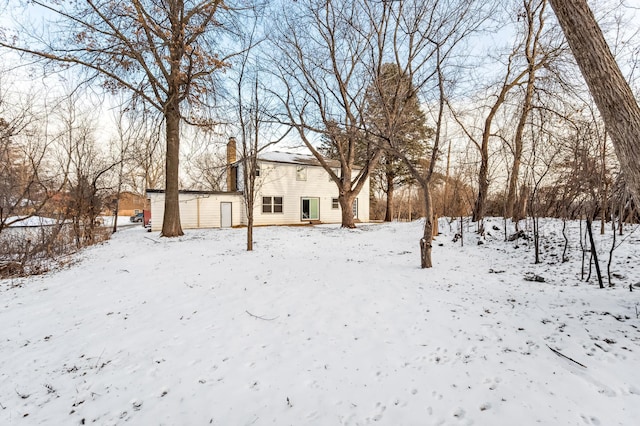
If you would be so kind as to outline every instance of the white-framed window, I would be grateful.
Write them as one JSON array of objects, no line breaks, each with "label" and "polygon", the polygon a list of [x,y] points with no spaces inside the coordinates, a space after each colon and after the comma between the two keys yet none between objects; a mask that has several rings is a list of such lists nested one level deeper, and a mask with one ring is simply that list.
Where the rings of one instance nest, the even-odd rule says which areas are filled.
[{"label": "white-framed window", "polygon": [[354,218],[358,218],[358,200],[359,199],[355,198],[352,206],[353,212],[353,216]]},{"label": "white-framed window", "polygon": [[332,209],[339,209],[339,199],[337,198],[332,198]]},{"label": "white-framed window", "polygon": [[316,197],[302,197],[301,200],[301,221],[310,220],[319,220],[320,216],[319,215],[320,202],[320,198]]},{"label": "white-framed window", "polygon": [[258,164],[256,164],[255,169],[255,176],[258,177],[260,176],[261,169],[260,171],[260,165]]},{"label": "white-framed window", "polygon": [[307,167],[305,166],[297,166],[296,169],[296,180],[301,181],[306,181],[307,179]]},{"label": "white-framed window", "polygon": [[273,196],[262,197],[262,213],[283,213],[283,197]]}]

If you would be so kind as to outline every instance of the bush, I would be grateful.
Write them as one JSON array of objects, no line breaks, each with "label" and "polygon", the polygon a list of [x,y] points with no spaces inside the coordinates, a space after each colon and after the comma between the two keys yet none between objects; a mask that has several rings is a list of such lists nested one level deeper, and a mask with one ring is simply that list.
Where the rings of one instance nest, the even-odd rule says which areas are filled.
[{"label": "bush", "polygon": [[107,240],[111,236],[108,228],[98,227],[92,229],[91,238],[79,238],[77,230],[71,223],[65,223],[49,226],[25,227],[10,227],[0,230],[0,278],[4,278],[42,274],[65,263],[64,258],[82,248]]}]

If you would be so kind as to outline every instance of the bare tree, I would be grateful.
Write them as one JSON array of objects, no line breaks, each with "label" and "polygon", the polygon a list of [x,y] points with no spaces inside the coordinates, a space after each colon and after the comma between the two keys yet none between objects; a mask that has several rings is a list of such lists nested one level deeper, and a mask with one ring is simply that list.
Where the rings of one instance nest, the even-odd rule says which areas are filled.
[{"label": "bare tree", "polygon": [[110,161],[95,139],[95,122],[93,117],[81,108],[96,109],[80,103],[80,93],[75,91],[63,99],[56,107],[58,120],[62,125],[57,139],[60,146],[59,168],[65,170],[62,196],[66,199],[66,210],[65,219],[72,221],[76,244],[77,248],[93,243],[98,223],[97,219],[104,207],[104,196],[111,191],[114,185],[112,178],[113,172],[122,161],[119,157]]},{"label": "bare tree", "polygon": [[[516,193],[522,156],[524,147],[523,134],[528,117],[532,107],[536,78],[536,64],[539,60],[539,56],[546,56],[543,50],[542,41],[543,31],[546,19],[545,13],[547,4],[546,0],[524,0],[522,13],[518,18],[522,17],[525,28],[524,42],[522,48],[527,67],[527,80],[525,84],[524,95],[522,106],[513,142],[513,161],[510,172],[504,216],[506,218],[514,216],[514,209],[516,205]],[[549,66],[548,62],[545,66]]]},{"label": "bare tree", "polygon": [[220,145],[211,146],[211,144],[203,144],[201,148],[195,152],[190,153],[188,161],[187,174],[198,190],[199,189],[213,191],[220,191],[224,190],[227,171],[227,166],[226,157],[224,151],[220,149]]},{"label": "bare tree", "polygon": [[134,191],[140,194],[144,194],[146,189],[156,189],[160,188],[165,177],[164,156],[165,141],[160,128],[156,125],[157,115],[154,111],[142,108],[141,110],[136,108],[127,110],[130,123],[135,123],[137,136],[135,144],[135,148],[131,154],[131,159],[132,165],[128,172],[127,180],[130,182]]},{"label": "bare tree", "polygon": [[10,93],[4,85],[5,81],[0,80],[0,232],[8,226],[26,219],[37,212],[46,199],[46,187],[42,183],[41,175],[44,161],[47,151],[47,146],[37,137],[28,137],[27,133],[33,133],[32,125],[37,122],[32,99],[19,99],[16,94]]},{"label": "bare tree", "polygon": [[37,104],[34,96],[5,91],[6,86],[1,86],[0,99],[0,276],[42,273],[52,264],[52,257],[69,251],[63,203],[70,198],[65,196],[63,189],[67,182],[68,162],[58,166],[52,161],[55,157],[55,142],[48,131],[49,111],[55,107],[44,102]]},{"label": "bare tree", "polygon": [[[431,253],[433,236],[437,229],[432,190],[436,165],[444,132],[444,122],[447,103],[446,84],[453,85],[446,75],[447,67],[454,68],[452,57],[463,40],[473,33],[483,21],[482,4],[471,1],[449,4],[436,1],[387,4],[380,13],[368,8],[368,18],[377,38],[371,42],[369,54],[374,67],[374,86],[378,96],[383,101],[368,131],[384,142],[384,147],[403,161],[421,189],[424,206],[425,221],[423,234],[420,240],[422,269],[432,267]],[[433,141],[429,158],[416,161],[411,151],[399,133],[406,133],[408,129],[423,126],[424,115],[413,113],[415,97],[420,93],[431,101],[431,119],[434,124]],[[389,79],[384,77],[388,66],[383,62],[385,50],[394,60],[393,64],[402,78]]]},{"label": "bare tree", "polygon": [[550,116],[549,112],[541,109],[537,109],[535,118],[536,122],[535,126],[529,126],[529,136],[532,148],[529,162],[531,186],[530,202],[528,204],[528,210],[533,224],[535,264],[540,263],[540,239],[539,220],[541,213],[540,190],[544,185],[544,181],[548,179],[554,166],[561,148],[561,144],[557,141],[552,128],[549,128]]},{"label": "bare tree", "polygon": [[[83,2],[66,2],[34,0],[28,2],[27,15],[33,7],[44,16],[51,17],[42,31],[32,28],[25,28],[0,40],[0,46],[65,66],[80,66],[88,73],[87,80],[101,79],[106,90],[117,91],[124,90],[160,111],[164,119],[166,138],[165,173],[165,205],[162,235],[168,237],[183,235],[180,222],[178,198],[179,180],[180,127],[182,119],[194,124],[204,124],[200,106],[208,106],[207,99],[215,93],[213,79],[216,72],[226,66],[227,56],[221,53],[221,33],[230,28],[220,20],[232,9],[220,0],[168,0],[160,2],[152,0],[133,0],[129,2],[115,2],[108,0],[87,0]],[[186,104],[194,107],[187,111]]]},{"label": "bare tree", "polygon": [[602,32],[586,0],[563,1],[559,0],[549,0],[552,6],[586,82],[605,123],[614,145],[621,167],[637,205],[640,205],[640,135],[640,107],[629,85],[622,74],[609,48]]},{"label": "bare tree", "polygon": [[[264,37],[258,35],[256,25],[259,19],[255,16],[254,25],[243,41],[244,46],[235,80],[235,95],[233,108],[237,116],[237,132],[239,139],[240,167],[236,169],[241,172],[241,187],[247,218],[247,251],[253,250],[253,230],[256,201],[265,177],[265,171],[260,169],[259,162],[259,154],[267,148],[280,142],[289,134],[291,128],[284,128],[276,122],[271,111],[275,109],[274,104],[275,100],[270,89],[261,84],[261,77],[263,72],[260,66],[261,58],[258,57],[257,45],[264,41]],[[236,150],[236,140],[233,136],[229,142],[227,150]],[[261,14],[259,9],[256,9],[257,15]],[[231,191],[236,188],[226,188]]]},{"label": "bare tree", "polygon": [[109,142],[110,154],[109,163],[115,164],[116,173],[114,186],[115,190],[110,194],[112,205],[110,206],[113,213],[113,219],[112,232],[117,232],[117,221],[119,210],[119,202],[122,191],[126,184],[131,187],[133,182],[127,182],[128,170],[134,167],[133,159],[134,153],[143,138],[144,127],[143,124],[130,120],[136,116],[129,113],[127,109],[121,107],[114,117],[116,122],[116,136]]},{"label": "bare tree", "polygon": [[[382,152],[380,148],[369,140],[364,121],[365,97],[366,86],[371,82],[371,64],[365,61],[370,39],[376,35],[363,11],[368,7],[380,7],[377,3],[370,2],[339,0],[303,0],[293,4],[289,3],[283,13],[273,45],[281,54],[274,61],[283,89],[274,93],[280,100],[285,112],[284,123],[294,128],[300,138],[338,187],[338,198],[342,214],[342,227],[355,228],[352,206],[356,198],[379,159]],[[330,147],[333,157],[340,162],[340,173],[335,171],[316,146],[323,139]]]}]

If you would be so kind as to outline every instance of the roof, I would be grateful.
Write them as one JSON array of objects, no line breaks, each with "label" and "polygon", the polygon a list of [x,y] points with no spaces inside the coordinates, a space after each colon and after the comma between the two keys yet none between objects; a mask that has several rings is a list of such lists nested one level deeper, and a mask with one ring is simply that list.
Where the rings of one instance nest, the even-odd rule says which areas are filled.
[{"label": "roof", "polygon": [[[204,195],[219,195],[236,194],[240,192],[236,191],[221,191],[199,190],[179,190],[180,195],[181,194]],[[146,194],[153,193],[164,193],[167,192],[163,189],[146,189]]]},{"label": "roof", "polygon": [[[291,153],[285,152],[273,151],[271,152],[266,152],[258,154],[258,160],[262,161],[278,163],[296,164],[300,165],[317,166],[321,167],[320,163],[315,156],[308,154]],[[339,161],[325,158],[325,160],[330,167],[337,168],[341,166]]]}]

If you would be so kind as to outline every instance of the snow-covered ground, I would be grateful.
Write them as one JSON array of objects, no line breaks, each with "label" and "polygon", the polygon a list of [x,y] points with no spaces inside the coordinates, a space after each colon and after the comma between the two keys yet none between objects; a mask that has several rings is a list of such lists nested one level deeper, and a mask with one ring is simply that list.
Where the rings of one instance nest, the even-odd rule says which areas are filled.
[{"label": "snow-covered ground", "polygon": [[[117,216],[117,226],[120,227],[138,226],[142,227],[143,225],[140,223],[134,223],[130,221],[130,216]],[[112,227],[113,225],[114,216],[102,216],[103,225],[108,227]]]},{"label": "snow-covered ground", "polygon": [[[568,263],[560,263],[562,240],[558,221],[543,222],[543,264],[534,265],[531,243],[503,242],[500,220],[488,223],[489,234],[481,246],[476,235],[466,232],[463,247],[452,241],[453,232],[443,220],[434,247],[434,269],[419,270],[418,245],[422,223],[370,224],[348,231],[335,226],[256,228],[254,252],[244,252],[245,229],[197,230],[176,239],[162,239],[138,226],[121,230],[108,242],[82,252],[72,266],[49,275],[0,282],[0,424],[271,425],[471,425],[627,425],[640,424],[640,287],[631,292],[628,285],[640,282],[640,230],[629,234],[614,255],[615,287],[602,289],[580,280],[580,251],[574,222]],[[610,235],[597,236],[605,273]],[[545,282],[523,280],[527,273],[542,276]]]}]

